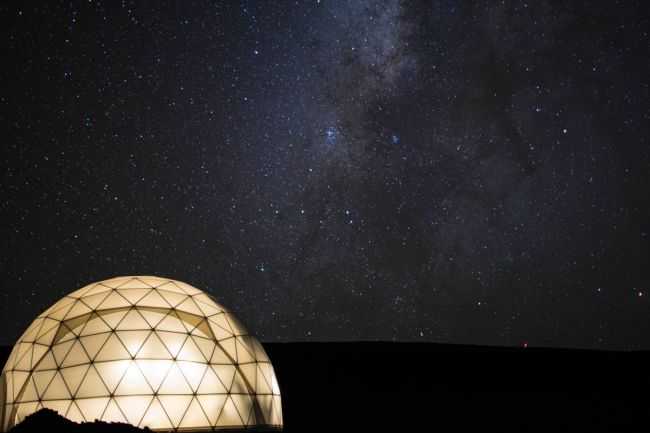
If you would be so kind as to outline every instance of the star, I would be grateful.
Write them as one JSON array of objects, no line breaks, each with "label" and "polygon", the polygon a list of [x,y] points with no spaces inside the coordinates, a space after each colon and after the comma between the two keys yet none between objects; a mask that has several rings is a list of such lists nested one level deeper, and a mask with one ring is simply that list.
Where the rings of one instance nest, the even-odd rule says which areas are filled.
[{"label": "star", "polygon": [[326,143],[330,145],[336,144],[338,136],[338,131],[336,127],[332,126],[328,126],[325,130],[325,133]]}]

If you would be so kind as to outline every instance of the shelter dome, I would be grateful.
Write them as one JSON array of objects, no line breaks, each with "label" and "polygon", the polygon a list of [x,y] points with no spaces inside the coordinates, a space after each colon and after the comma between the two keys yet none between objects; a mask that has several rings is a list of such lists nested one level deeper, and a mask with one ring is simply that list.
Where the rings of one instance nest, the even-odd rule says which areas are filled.
[{"label": "shelter dome", "polygon": [[183,282],[151,276],[129,276],[114,278],[90,284],[65,296],[36,318],[16,343],[0,376],[0,431],[6,431],[40,408],[49,408],[76,422],[100,420],[112,422],[124,422],[154,430],[207,430],[225,428],[258,428],[280,429],[283,423],[280,392],[272,364],[258,340],[249,334],[234,316],[209,295]]}]

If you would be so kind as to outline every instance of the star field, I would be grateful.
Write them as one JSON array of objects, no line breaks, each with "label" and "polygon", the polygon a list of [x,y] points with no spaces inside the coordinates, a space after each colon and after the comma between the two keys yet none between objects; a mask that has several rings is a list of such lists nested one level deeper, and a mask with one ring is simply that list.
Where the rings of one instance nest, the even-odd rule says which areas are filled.
[{"label": "star field", "polygon": [[0,195],[3,287],[0,292],[1,343],[11,344],[36,315],[65,294],[85,284],[117,275],[159,275],[182,280],[209,292],[231,309],[264,341],[368,339],[511,345],[649,349],[650,333],[647,266],[650,261],[649,22],[643,2],[571,2],[570,6],[541,2],[374,1],[218,2],[183,1],[172,5],[91,1],[64,4],[2,4],[4,67],[2,71],[3,180]]}]

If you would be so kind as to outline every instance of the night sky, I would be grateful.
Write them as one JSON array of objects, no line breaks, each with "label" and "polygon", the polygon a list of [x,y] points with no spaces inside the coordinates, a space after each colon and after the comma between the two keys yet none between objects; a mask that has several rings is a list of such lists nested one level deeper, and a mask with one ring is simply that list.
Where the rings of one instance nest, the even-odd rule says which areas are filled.
[{"label": "night sky", "polygon": [[0,344],[11,344],[38,313],[78,286],[117,275],[157,275],[180,279],[207,291],[232,310],[264,341],[325,340],[378,340],[650,350],[650,66],[649,16],[644,1],[560,2],[493,2],[354,0],[143,3],[83,1],[1,3],[2,55],[0,107],[2,142]]}]

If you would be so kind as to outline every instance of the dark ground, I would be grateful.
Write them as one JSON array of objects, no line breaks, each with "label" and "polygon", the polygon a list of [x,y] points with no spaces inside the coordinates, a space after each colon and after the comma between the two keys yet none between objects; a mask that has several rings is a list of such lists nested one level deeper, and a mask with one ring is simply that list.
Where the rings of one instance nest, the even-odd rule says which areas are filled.
[{"label": "dark ground", "polygon": [[37,412],[27,416],[20,424],[11,429],[11,433],[32,433],[44,431],[48,431],[60,433],[148,433],[152,431],[148,429],[141,429],[125,423],[109,423],[98,421],[78,424],[67,419],[61,416],[55,411],[48,409],[42,409]]},{"label": "dark ground", "polygon": [[[611,352],[525,348],[497,348],[405,343],[275,343],[264,344],[275,367],[283,397],[285,432],[372,430],[450,431],[551,432],[615,432],[650,431],[650,375],[648,371],[650,352]],[[3,347],[2,362],[9,351]]]}]

